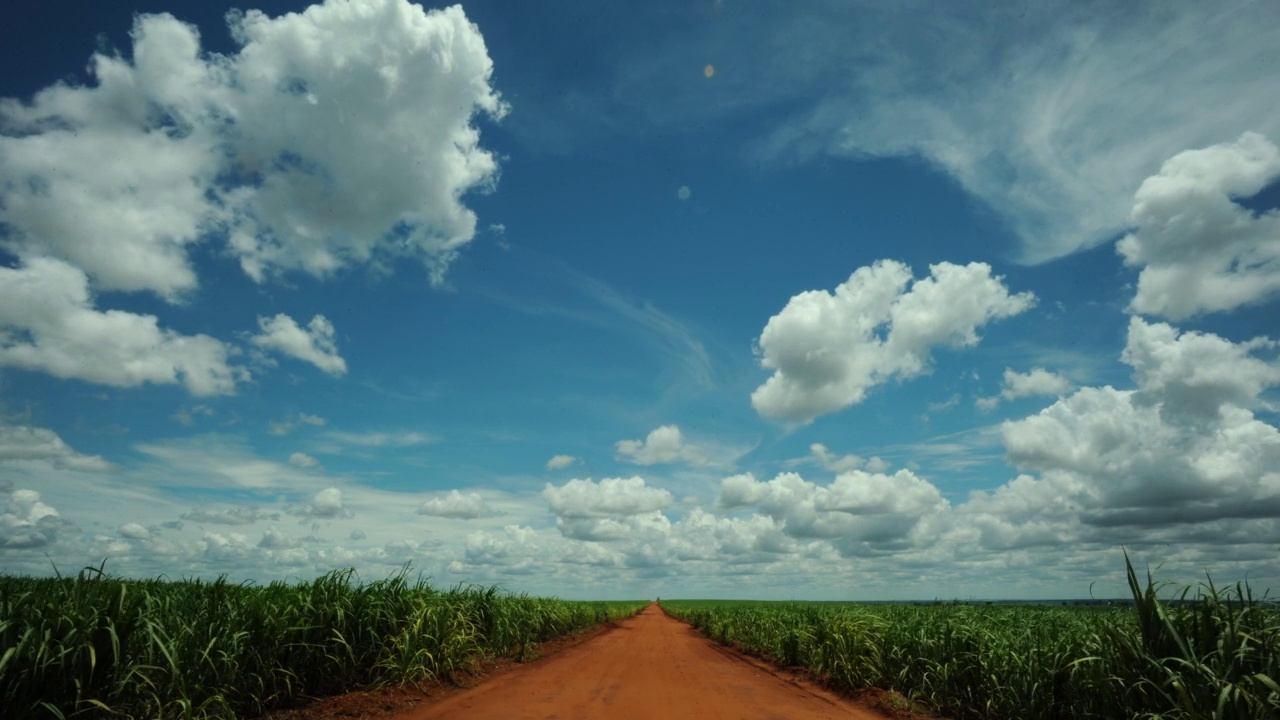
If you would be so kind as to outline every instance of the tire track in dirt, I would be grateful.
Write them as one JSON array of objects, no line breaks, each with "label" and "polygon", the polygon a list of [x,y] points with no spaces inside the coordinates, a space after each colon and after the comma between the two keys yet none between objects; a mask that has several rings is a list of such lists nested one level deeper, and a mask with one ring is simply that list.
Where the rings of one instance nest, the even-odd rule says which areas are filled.
[{"label": "tire track in dirt", "polygon": [[886,716],[861,707],[813,685],[780,676],[716,646],[687,625],[665,615],[655,603],[636,616],[622,621],[617,627],[590,640],[477,685],[434,701],[429,700],[398,720],[439,720],[588,719],[647,720],[658,718],[818,720],[822,719],[887,720]]}]

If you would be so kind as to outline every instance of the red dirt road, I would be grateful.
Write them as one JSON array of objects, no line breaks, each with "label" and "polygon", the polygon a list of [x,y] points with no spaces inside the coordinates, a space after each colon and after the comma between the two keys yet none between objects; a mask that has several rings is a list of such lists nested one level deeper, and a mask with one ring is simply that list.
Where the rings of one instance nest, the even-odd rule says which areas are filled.
[{"label": "red dirt road", "polygon": [[427,701],[401,720],[555,718],[559,720],[595,719],[638,720],[690,718],[700,720],[739,718],[805,720],[830,719],[885,720],[885,716],[854,705],[817,687],[778,676],[713,644],[688,626],[665,615],[657,605],[651,605],[636,616],[623,621],[616,628],[580,644],[435,702]]}]

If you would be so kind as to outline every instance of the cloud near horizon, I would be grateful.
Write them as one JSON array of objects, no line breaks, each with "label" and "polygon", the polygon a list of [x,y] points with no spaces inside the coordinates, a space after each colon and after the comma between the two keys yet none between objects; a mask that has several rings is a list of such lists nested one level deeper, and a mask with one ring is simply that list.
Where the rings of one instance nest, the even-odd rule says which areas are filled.
[{"label": "cloud near horizon", "polygon": [[[0,573],[42,575],[98,564],[119,575],[296,581],[350,566],[366,581],[411,571],[439,586],[474,583],[577,598],[671,596],[852,599],[1072,597],[1126,593],[1121,547],[1177,583],[1224,577],[1280,588],[1280,336],[1280,116],[1272,107],[1280,89],[1280,5],[1175,3],[1151,12],[1054,2],[1027,7],[883,7],[836,2],[698,10],[687,3],[634,5],[625,26],[590,34],[605,6],[569,3],[553,14],[425,9],[406,0],[329,0],[274,17],[248,9],[201,28],[167,14],[138,14],[101,30],[122,47],[57,45],[77,28],[33,18],[32,39],[50,54],[0,78],[0,113]],[[79,79],[57,80],[55,74],[93,54]]]}]

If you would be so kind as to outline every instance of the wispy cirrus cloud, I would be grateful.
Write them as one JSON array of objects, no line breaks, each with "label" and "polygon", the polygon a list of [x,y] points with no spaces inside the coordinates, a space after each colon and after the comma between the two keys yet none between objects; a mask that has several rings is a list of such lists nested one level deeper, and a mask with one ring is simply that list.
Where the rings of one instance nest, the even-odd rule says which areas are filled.
[{"label": "wispy cirrus cloud", "polygon": [[714,373],[713,363],[699,331],[692,325],[670,314],[644,298],[630,296],[604,281],[585,274],[561,262],[544,258],[517,248],[511,252],[522,252],[546,271],[546,275],[559,281],[560,288],[567,288],[576,297],[570,302],[542,292],[536,297],[514,296],[508,290],[492,287],[471,287],[470,291],[490,301],[525,314],[558,317],[589,325],[610,332],[628,335],[645,348],[665,358],[699,388],[712,386]]}]

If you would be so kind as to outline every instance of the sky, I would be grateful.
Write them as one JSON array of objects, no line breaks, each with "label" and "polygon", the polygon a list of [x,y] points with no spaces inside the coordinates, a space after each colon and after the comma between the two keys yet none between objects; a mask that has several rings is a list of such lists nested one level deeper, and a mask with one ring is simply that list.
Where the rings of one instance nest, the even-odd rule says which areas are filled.
[{"label": "sky", "polygon": [[437,584],[475,583],[570,598],[951,599],[1123,596],[1124,553],[1172,583],[1247,581],[1280,592],[1280,75],[1280,5],[1262,2],[976,4],[722,1],[417,4],[401,1],[103,3],[4,3],[0,14],[0,573],[47,575],[101,565],[117,576],[297,581],[348,566],[370,581],[408,570]]}]

